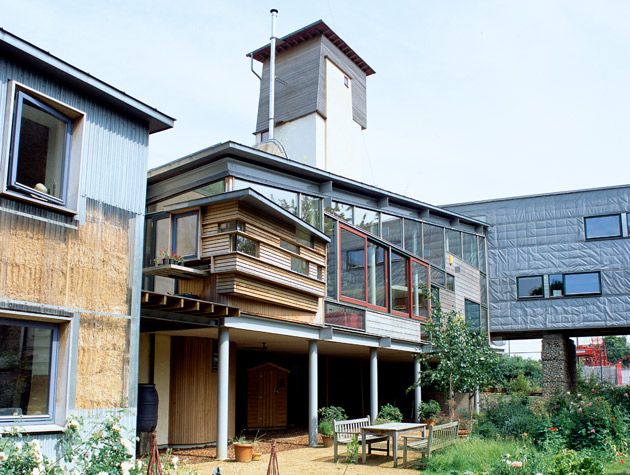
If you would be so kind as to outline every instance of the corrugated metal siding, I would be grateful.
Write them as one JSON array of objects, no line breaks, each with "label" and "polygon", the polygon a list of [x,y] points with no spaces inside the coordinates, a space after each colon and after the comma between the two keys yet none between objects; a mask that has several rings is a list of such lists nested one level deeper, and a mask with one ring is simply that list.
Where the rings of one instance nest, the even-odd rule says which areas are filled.
[{"label": "corrugated metal siding", "polygon": [[420,342],[421,323],[416,320],[393,317],[368,311],[366,314],[366,332],[377,335],[415,342]]},{"label": "corrugated metal siding", "polygon": [[[491,331],[517,332],[558,329],[582,329],[615,327],[630,328],[630,238],[625,238],[585,242],[583,217],[630,211],[630,187],[623,187],[497,201],[451,206],[453,210],[471,216],[484,216],[491,226],[488,236],[488,256],[490,295]],[[517,301],[516,276],[561,273],[581,271],[602,271],[602,296]]]},{"label": "corrugated metal siding", "polygon": [[[145,182],[148,156],[148,126],[115,112],[63,85],[49,80],[45,76],[10,62],[3,57],[0,61],[0,115],[3,119],[6,108],[8,80],[12,79],[86,113],[81,162],[80,194],[86,197],[139,214],[143,213],[145,205],[145,187],[141,185]],[[4,133],[4,123],[0,123],[0,132]]]}]

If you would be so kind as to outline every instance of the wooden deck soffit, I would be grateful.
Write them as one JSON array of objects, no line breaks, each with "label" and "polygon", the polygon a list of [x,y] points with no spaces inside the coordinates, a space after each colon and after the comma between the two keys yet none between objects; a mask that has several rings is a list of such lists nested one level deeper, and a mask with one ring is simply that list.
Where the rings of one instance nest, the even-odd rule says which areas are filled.
[{"label": "wooden deck soffit", "polygon": [[142,320],[158,320],[174,324],[178,324],[198,326],[216,326],[217,320],[230,317],[235,317],[240,316],[240,309],[222,304],[218,303],[181,296],[164,294],[143,290],[141,297],[141,316]]}]

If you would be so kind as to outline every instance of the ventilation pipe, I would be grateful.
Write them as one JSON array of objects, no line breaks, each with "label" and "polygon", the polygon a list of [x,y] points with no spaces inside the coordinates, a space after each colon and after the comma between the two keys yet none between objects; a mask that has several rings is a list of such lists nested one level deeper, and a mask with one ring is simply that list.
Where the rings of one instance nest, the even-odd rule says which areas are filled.
[{"label": "ventilation pipe", "polygon": [[269,74],[270,78],[269,93],[269,111],[268,134],[268,138],[270,141],[274,139],[274,129],[275,121],[274,117],[275,113],[275,65],[276,45],[275,26],[278,10],[276,9],[270,9],[271,17],[271,25],[270,48],[270,67]]}]

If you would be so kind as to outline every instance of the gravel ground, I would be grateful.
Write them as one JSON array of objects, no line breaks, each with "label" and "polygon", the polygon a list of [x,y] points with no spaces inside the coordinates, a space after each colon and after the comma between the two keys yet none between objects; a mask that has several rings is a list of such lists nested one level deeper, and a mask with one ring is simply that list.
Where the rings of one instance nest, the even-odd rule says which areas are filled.
[{"label": "gravel ground", "polygon": [[[175,450],[174,454],[178,456],[183,466],[179,473],[186,474],[211,475],[217,467],[221,467],[221,474],[226,475],[243,475],[266,474],[270,456],[272,438],[276,440],[276,446],[278,450],[278,463],[280,475],[340,474],[345,475],[381,474],[386,473],[405,475],[418,474],[418,470],[402,469],[402,448],[398,450],[399,462],[399,467],[394,470],[391,456],[387,457],[379,453],[368,456],[366,465],[361,464],[351,465],[344,463],[345,446],[340,447],[340,460],[336,465],[333,461],[333,448],[325,448],[321,446],[317,448],[308,448],[308,436],[303,431],[285,432],[269,434],[257,443],[257,450],[263,454],[260,460],[247,463],[237,463],[232,460],[220,462],[215,460],[215,447],[197,449]],[[228,452],[230,459],[234,457],[233,450],[230,445]],[[415,459],[416,454],[410,456]]]}]

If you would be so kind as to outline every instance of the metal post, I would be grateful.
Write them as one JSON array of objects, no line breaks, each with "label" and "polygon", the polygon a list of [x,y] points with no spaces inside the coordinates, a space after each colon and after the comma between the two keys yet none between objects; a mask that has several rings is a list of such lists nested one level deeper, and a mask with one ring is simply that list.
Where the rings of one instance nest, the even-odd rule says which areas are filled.
[{"label": "metal post", "polygon": [[414,388],[414,417],[416,422],[420,422],[420,417],[419,408],[422,398],[422,392],[420,384],[421,382],[421,367],[418,355],[414,356],[414,381],[416,385]]},{"label": "metal post", "polygon": [[479,415],[480,409],[480,398],[479,387],[478,385],[475,389],[474,398],[474,411],[475,415]]},{"label": "metal post", "polygon": [[311,340],[309,343],[309,446],[313,447],[317,447],[317,423],[318,419],[317,415],[318,407],[318,344],[316,340]]},{"label": "metal post", "polygon": [[278,12],[275,8],[270,10],[271,16],[271,25],[270,48],[270,55],[269,72],[270,76],[269,103],[268,134],[269,141],[274,138],[275,112],[275,68],[276,46],[275,24]]},{"label": "metal post", "polygon": [[378,415],[378,356],[376,348],[370,348],[370,410],[371,422],[375,421]]},{"label": "metal post", "polygon": [[218,460],[225,460],[228,456],[227,452],[228,446],[228,405],[229,369],[229,329],[224,327],[220,327],[218,338],[218,385],[217,430],[216,455]]}]

